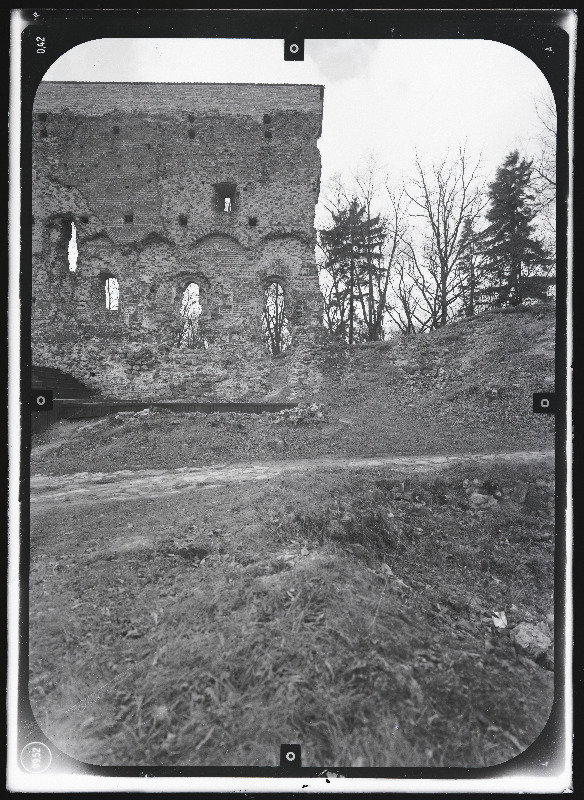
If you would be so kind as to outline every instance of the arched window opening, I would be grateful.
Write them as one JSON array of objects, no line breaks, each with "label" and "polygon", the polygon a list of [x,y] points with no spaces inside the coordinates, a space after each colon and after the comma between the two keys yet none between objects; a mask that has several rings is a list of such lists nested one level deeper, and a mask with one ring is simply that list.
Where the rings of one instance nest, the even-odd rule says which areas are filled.
[{"label": "arched window opening", "polygon": [[286,315],[284,290],[278,281],[273,281],[265,288],[262,322],[263,341],[270,354],[277,355],[284,352],[291,346],[292,342],[289,323]]},{"label": "arched window opening", "polygon": [[69,272],[75,272],[77,268],[78,257],[77,234],[75,223],[71,221],[71,232],[68,247],[68,252]]},{"label": "arched window opening", "polygon": [[66,214],[60,215],[54,215],[43,222],[43,232],[44,242],[49,253],[49,260],[59,272],[66,269],[68,273],[77,272],[79,252],[78,253],[77,225],[72,214]]},{"label": "arched window opening", "polygon": [[119,308],[119,285],[118,280],[114,277],[107,277],[105,280],[105,293],[106,309],[110,311],[117,311]]},{"label": "arched window opening", "polygon": [[200,300],[200,289],[199,284],[192,282],[187,285],[184,291],[181,305],[180,314],[183,319],[180,331],[178,337],[178,346],[186,349],[207,348],[208,344],[201,331],[201,319],[202,308]]}]

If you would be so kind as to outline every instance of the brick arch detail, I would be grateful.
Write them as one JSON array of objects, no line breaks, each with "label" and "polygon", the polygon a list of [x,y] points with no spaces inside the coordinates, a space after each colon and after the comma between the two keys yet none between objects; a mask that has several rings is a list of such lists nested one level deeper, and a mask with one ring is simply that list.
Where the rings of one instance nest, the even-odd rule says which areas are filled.
[{"label": "brick arch detail", "polygon": [[248,250],[250,249],[248,245],[230,231],[227,231],[218,227],[211,227],[205,230],[198,235],[193,245],[195,248],[204,243],[211,238],[215,236],[229,239],[236,243],[244,250]]}]

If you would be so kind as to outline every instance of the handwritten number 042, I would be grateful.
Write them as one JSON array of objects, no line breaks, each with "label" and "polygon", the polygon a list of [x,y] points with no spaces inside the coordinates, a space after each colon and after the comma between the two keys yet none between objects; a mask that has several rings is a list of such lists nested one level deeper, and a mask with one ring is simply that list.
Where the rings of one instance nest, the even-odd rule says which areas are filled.
[{"label": "handwritten number 042", "polygon": [[45,38],[41,37],[36,37],[37,48],[36,52],[41,54],[46,52],[45,42]]}]

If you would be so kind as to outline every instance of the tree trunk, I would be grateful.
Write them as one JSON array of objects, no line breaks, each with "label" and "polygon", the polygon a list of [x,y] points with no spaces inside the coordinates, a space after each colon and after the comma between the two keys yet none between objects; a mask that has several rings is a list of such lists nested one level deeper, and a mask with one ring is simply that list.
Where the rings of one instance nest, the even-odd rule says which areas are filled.
[{"label": "tree trunk", "polygon": [[471,257],[469,267],[469,299],[467,308],[467,312],[466,316],[469,317],[474,316],[475,310],[475,275],[474,266],[473,255],[471,252]]},{"label": "tree trunk", "polygon": [[368,247],[367,257],[368,261],[368,307],[369,311],[368,318],[368,337],[369,341],[373,341],[375,338],[375,315],[374,306],[373,285],[372,264],[372,260],[369,245]]},{"label": "tree trunk", "polygon": [[441,327],[447,324],[448,312],[447,276],[447,272],[445,267],[441,264],[441,274],[440,297],[440,318],[439,325]]},{"label": "tree trunk", "polygon": [[349,309],[349,330],[348,343],[351,344],[353,343],[353,333],[354,311],[354,259],[351,253],[350,268],[350,286]]}]

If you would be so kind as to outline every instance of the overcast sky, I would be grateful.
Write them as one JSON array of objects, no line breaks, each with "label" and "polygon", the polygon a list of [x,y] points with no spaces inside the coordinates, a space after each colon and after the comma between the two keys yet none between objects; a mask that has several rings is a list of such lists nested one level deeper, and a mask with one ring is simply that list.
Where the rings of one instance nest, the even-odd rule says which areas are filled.
[{"label": "overcast sky", "polygon": [[490,179],[506,154],[516,147],[530,148],[537,122],[533,102],[550,91],[545,77],[530,59],[507,45],[485,40],[306,40],[304,62],[283,61],[283,40],[207,39],[152,39],[102,39],[79,45],[59,58],[45,75],[44,80],[121,81],[313,83],[325,85],[323,130],[319,145],[322,156],[322,187],[326,187],[333,173],[351,171],[368,153],[376,153],[395,184],[412,173],[416,150],[424,162],[437,161],[466,142],[467,152],[474,159],[482,156],[485,175]]}]

